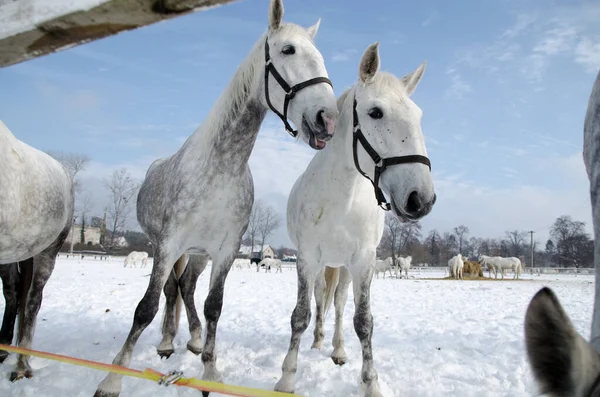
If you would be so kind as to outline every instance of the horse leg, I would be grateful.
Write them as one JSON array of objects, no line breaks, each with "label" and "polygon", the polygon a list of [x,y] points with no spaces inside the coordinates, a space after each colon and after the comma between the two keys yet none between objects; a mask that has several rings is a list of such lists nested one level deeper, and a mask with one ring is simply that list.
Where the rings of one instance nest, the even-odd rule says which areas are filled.
[{"label": "horse leg", "polygon": [[299,346],[302,335],[308,327],[311,316],[311,293],[314,286],[316,273],[311,275],[299,251],[297,259],[297,274],[298,278],[297,289],[297,303],[291,317],[291,337],[288,351],[282,365],[282,376],[276,384],[274,389],[277,391],[293,393],[295,388],[295,382],[294,378],[297,370],[297,362]]},{"label": "horse leg", "polygon": [[208,255],[190,255],[188,265],[179,280],[179,287],[181,291],[182,297],[186,310],[189,326],[189,330],[191,337],[187,344],[187,349],[191,352],[197,355],[202,354],[202,343],[201,341],[202,327],[195,305],[194,296],[198,278],[206,268],[208,261]]},{"label": "horse leg", "polygon": [[176,307],[179,290],[177,277],[175,273],[175,269],[172,269],[163,289],[166,298],[164,319],[163,320],[162,330],[163,338],[157,348],[157,352],[160,357],[168,359],[173,354],[174,350],[173,340],[176,335],[178,326],[178,320],[176,317]]},{"label": "horse leg", "polygon": [[314,332],[314,340],[311,349],[321,349],[322,347],[324,336],[323,322],[324,312],[324,300],[326,289],[325,276],[325,267],[317,276],[315,281],[314,292],[315,299],[316,305],[316,318]]},{"label": "horse leg", "polygon": [[[353,289],[355,305],[354,324],[355,331],[361,344],[363,361],[361,373],[361,378],[362,382],[366,388],[365,397],[383,397],[379,389],[377,372],[374,367],[372,349],[373,318],[370,305],[370,287],[372,276],[370,266],[356,266],[351,268]],[[373,262],[375,258],[375,254],[373,252]]]},{"label": "horse leg", "polygon": [[[217,324],[221,313],[223,303],[224,285],[228,274],[234,259],[238,252],[241,241],[239,239],[227,249],[222,249],[212,256],[213,262],[211,270],[209,291],[204,306],[204,313],[206,321],[206,337],[201,358],[204,365],[204,371],[202,379],[208,381],[221,382],[222,377],[216,367],[216,357],[215,348]],[[204,397],[208,396],[209,392],[203,392]]]},{"label": "horse leg", "polygon": [[[113,361],[113,365],[126,366],[130,364],[132,358],[132,354],[138,339],[146,328],[152,321],[156,315],[159,307],[160,294],[170,275],[171,268],[180,254],[166,250],[163,251],[163,245],[158,245],[156,249],[154,257],[154,264],[147,289],[144,295],[137,305],[134,315],[132,326],[125,342]],[[116,397],[120,394],[123,375],[114,373],[109,373],[100,383],[94,397]]]},{"label": "horse leg", "polygon": [[[22,278],[20,304],[19,324],[17,342],[18,346],[24,348],[31,348],[35,326],[42,300],[43,294],[43,289],[53,271],[55,262],[55,257],[46,250],[32,258],[20,262],[22,273]],[[15,371],[11,372],[10,379],[13,381],[19,380],[24,377],[31,378],[33,374],[28,361],[30,356],[20,354],[18,357]]]},{"label": "horse leg", "polygon": [[342,267],[340,270],[339,280],[334,297],[335,315],[335,328],[332,342],[334,349],[331,356],[334,363],[341,366],[345,364],[347,360],[347,356],[344,347],[343,324],[343,320],[344,310],[347,299],[349,286],[351,279],[351,275],[346,267]]},{"label": "horse leg", "polygon": [[[0,344],[11,345],[13,340],[15,324],[18,311],[19,301],[18,291],[20,282],[20,277],[18,269],[18,263],[14,263],[9,265],[0,265],[0,277],[2,281],[3,289],[3,293],[5,300],[5,309],[2,323],[2,327],[0,330]],[[5,351],[0,350],[0,364],[8,357],[9,353]]]}]

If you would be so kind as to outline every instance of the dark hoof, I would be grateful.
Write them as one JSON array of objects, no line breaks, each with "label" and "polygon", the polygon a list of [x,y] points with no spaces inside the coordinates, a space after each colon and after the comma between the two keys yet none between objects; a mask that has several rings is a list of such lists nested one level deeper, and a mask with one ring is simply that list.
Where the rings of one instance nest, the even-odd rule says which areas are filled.
[{"label": "dark hoof", "polygon": [[168,350],[157,350],[158,355],[162,358],[168,359],[174,352],[174,350],[172,349]]},{"label": "dark hoof", "polygon": [[202,390],[203,397],[208,397],[210,393],[211,392],[203,391]]},{"label": "dark hoof", "polygon": [[7,357],[9,356],[9,352],[1,350],[0,351],[0,364],[4,362]]},{"label": "dark hoof", "polygon": [[15,371],[11,372],[10,379],[11,382],[16,382],[24,378],[28,378],[28,379],[33,377],[33,373],[31,369],[29,369],[25,371]]},{"label": "dark hoof", "polygon": [[97,390],[94,395],[93,397],[118,397],[119,395],[119,393],[110,393]]},{"label": "dark hoof", "polygon": [[346,358],[340,357],[331,357],[332,361],[337,365],[341,366],[345,364],[346,362]]},{"label": "dark hoof", "polygon": [[188,343],[187,346],[187,350],[191,352],[196,355],[200,355],[202,352],[203,351],[202,348],[197,348],[193,346]]}]

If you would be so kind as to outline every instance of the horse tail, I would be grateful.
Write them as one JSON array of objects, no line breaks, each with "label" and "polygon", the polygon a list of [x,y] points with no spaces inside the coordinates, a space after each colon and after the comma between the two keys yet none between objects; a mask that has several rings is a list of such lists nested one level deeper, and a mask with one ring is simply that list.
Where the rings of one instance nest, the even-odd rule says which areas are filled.
[{"label": "horse tail", "polygon": [[339,267],[336,268],[326,267],[325,272],[326,291],[325,295],[324,308],[324,312],[323,316],[326,316],[333,300],[335,293],[335,291],[339,281],[340,269]]},{"label": "horse tail", "polygon": [[18,320],[19,324],[18,333],[19,337],[22,335],[23,331],[25,313],[27,301],[27,297],[30,289],[33,276],[33,258],[30,258],[24,261],[19,262],[20,271],[21,275],[20,280],[19,303],[19,309]]},{"label": "horse tail", "polygon": [[[174,266],[174,270],[176,275],[177,282],[179,285],[179,280],[185,269],[188,261],[188,256],[184,254],[177,260]],[[177,291],[177,295],[175,311],[175,329],[177,332],[178,328],[181,314],[182,306],[182,300],[181,291],[178,285]]]}]

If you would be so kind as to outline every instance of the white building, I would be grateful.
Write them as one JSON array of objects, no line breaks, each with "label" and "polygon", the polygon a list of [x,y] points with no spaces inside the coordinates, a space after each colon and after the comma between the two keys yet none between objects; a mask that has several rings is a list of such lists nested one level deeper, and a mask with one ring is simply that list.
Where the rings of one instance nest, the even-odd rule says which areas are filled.
[{"label": "white building", "polygon": [[261,253],[261,245],[255,245],[253,249],[249,246],[241,245],[238,254],[240,256],[244,256],[248,258],[261,258],[261,259],[269,257],[270,258],[276,258],[276,255],[273,249],[269,245],[265,245],[262,251],[262,256]]}]

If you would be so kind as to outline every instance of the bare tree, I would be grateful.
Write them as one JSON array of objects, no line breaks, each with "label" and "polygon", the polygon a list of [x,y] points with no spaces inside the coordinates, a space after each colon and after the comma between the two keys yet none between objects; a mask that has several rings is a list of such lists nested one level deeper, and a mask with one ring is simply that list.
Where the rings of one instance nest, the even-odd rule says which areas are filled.
[{"label": "bare tree", "polygon": [[75,192],[76,194],[80,192],[81,186],[80,182],[77,177],[77,174],[85,169],[89,163],[90,159],[87,155],[78,153],[66,153],[58,151],[49,151],[45,152],[60,162],[65,168],[73,181]]},{"label": "bare tree", "polygon": [[381,241],[380,246],[383,251],[390,255],[395,263],[397,255],[408,250],[410,245],[418,241],[421,236],[421,226],[419,223],[415,222],[402,223],[395,215],[387,214],[386,213],[384,234]]},{"label": "bare tree", "polygon": [[112,227],[110,231],[110,237],[108,251],[110,252],[114,247],[116,233],[124,229],[128,217],[131,209],[131,201],[135,196],[139,188],[139,183],[132,178],[126,168],[122,168],[114,171],[110,178],[103,179],[104,185],[110,190],[110,202],[108,208],[108,213],[111,221]]},{"label": "bare tree", "polygon": [[525,231],[511,230],[513,231],[506,231],[505,234],[507,239],[506,244],[506,248],[509,254],[515,257],[518,257],[522,251],[524,246],[525,237],[529,234]]},{"label": "bare tree", "polygon": [[258,231],[261,241],[261,255],[264,248],[265,242],[268,236],[272,234],[281,224],[281,216],[277,213],[273,207],[267,205],[263,207],[262,215],[260,221]]},{"label": "bare tree", "polygon": [[463,243],[465,236],[469,234],[469,229],[468,227],[464,225],[460,225],[460,226],[454,228],[454,233],[456,236],[458,240],[458,245],[459,253],[463,254]]},{"label": "bare tree", "polygon": [[245,234],[250,243],[250,256],[251,258],[254,248],[254,244],[256,239],[259,235],[260,230],[265,206],[261,200],[255,200],[250,216],[248,226]]}]

